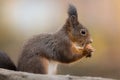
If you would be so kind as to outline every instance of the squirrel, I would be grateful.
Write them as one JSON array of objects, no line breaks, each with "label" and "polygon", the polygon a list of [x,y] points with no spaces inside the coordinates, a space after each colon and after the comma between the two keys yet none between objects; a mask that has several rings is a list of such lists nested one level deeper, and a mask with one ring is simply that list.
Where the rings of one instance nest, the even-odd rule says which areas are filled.
[{"label": "squirrel", "polygon": [[[50,34],[40,34],[35,36],[27,41],[23,47],[22,52],[20,56],[18,61],[17,70],[20,71],[32,73],[43,74],[55,74],[56,72],[57,65],[58,63],[62,63],[67,64],[75,62],[79,60],[84,57],[91,57],[93,50],[94,52],[92,45],[91,47],[92,40],[91,36],[87,28],[83,26],[83,25],[79,23],[78,19],[78,15],[76,7],[74,5],[70,4],[68,10],[68,17],[63,27],[58,31],[54,33]],[[8,64],[13,66],[12,68],[16,69],[13,63],[11,63],[10,59],[9,61],[7,60],[6,62],[9,62],[10,61]],[[7,59],[9,59],[8,56]],[[8,68],[11,69],[11,67]],[[0,54],[1,56],[1,52]]]},{"label": "squirrel", "polygon": [[[48,74],[52,74],[56,72],[55,70],[56,70],[57,63],[71,63],[76,61],[80,59],[85,56],[88,57],[90,57],[93,51],[92,47],[90,47],[91,42],[92,44],[92,40],[89,32],[88,29],[81,24],[79,23],[78,18],[77,10],[75,6],[71,4],[70,3],[68,10],[68,19],[67,19],[65,24],[64,25],[60,30],[55,33],[51,34],[43,34],[37,35],[27,41],[23,48],[22,53],[19,59],[18,64],[18,70],[33,73]],[[56,68],[53,68],[53,72],[51,65],[52,66]],[[52,71],[52,72],[48,72],[51,71]],[[50,68],[51,70],[49,70]]]}]

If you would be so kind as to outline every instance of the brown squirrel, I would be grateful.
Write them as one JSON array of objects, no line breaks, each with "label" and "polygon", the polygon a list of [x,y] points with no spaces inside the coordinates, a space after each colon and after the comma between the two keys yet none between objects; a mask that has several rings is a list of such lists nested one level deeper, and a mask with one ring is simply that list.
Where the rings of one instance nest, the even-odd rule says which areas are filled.
[{"label": "brown squirrel", "polygon": [[91,53],[93,52],[93,49],[91,45],[92,41],[90,34],[87,28],[83,26],[83,25],[79,23],[78,18],[77,10],[76,10],[75,6],[71,5],[69,5],[68,14],[68,19],[67,19],[65,24],[64,25],[58,32],[51,34],[42,34],[35,36],[27,42],[26,43],[23,48],[22,53],[18,61],[17,71],[21,71],[33,73],[46,74],[52,74],[56,72],[57,63],[66,63],[66,64],[74,62],[79,60],[83,57],[85,56],[87,57],[91,57]]},{"label": "brown squirrel", "polygon": [[[52,66],[55,67],[56,67],[57,62],[64,63],[71,63],[76,61],[80,59],[85,56],[88,57],[90,57],[93,50],[92,48],[89,48],[89,44],[93,42],[92,41],[90,35],[88,31],[84,26],[79,23],[78,18],[77,11],[75,7],[76,6],[70,5],[68,11],[68,15],[69,15],[67,20],[64,26],[57,32],[53,34],[42,34],[35,36],[26,43],[23,48],[21,56],[18,62],[18,70],[28,72],[35,73],[46,74],[50,74],[55,72],[56,71],[50,72],[49,72],[52,67],[48,67],[51,65],[52,62]],[[57,68],[53,68],[54,70]]]}]

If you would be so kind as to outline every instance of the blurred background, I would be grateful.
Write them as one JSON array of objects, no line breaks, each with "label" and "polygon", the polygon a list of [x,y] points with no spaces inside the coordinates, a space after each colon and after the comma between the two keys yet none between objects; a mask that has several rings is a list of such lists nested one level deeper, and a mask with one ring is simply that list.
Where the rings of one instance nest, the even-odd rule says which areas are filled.
[{"label": "blurred background", "polygon": [[71,3],[75,5],[77,7],[79,16],[79,21],[90,30],[93,40],[94,40],[93,45],[96,50],[93,55],[92,58],[84,58],[77,62],[72,64],[67,65],[63,64],[64,65],[59,65],[58,70],[58,74],[66,74],[80,76],[89,76],[104,77],[120,79],[120,27],[120,0],[0,0],[0,50],[4,51],[11,57],[15,64],[17,64],[18,57],[21,51],[23,45],[25,41],[34,35],[36,35],[42,33],[51,33],[55,32],[61,28],[64,24],[67,18],[67,12],[68,4]]}]

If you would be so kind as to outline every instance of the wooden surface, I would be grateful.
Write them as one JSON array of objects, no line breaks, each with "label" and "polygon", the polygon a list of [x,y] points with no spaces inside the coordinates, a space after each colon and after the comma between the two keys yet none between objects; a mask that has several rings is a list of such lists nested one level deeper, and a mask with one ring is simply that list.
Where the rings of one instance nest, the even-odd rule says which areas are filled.
[{"label": "wooden surface", "polygon": [[114,80],[116,79],[111,79],[96,77],[85,77],[87,76],[83,77],[72,76],[66,75],[48,75],[34,74],[23,72],[12,71],[3,69],[0,69],[0,80]]}]

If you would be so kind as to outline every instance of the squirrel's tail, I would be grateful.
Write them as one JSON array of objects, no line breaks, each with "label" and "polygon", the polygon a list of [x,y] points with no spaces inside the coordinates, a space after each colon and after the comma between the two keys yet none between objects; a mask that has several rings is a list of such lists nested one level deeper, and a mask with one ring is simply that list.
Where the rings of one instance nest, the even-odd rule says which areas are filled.
[{"label": "squirrel's tail", "polygon": [[12,61],[8,56],[6,53],[0,51],[0,68],[2,68],[12,70],[16,70],[16,67]]},{"label": "squirrel's tail", "polygon": [[77,10],[75,6],[71,4],[69,4],[68,12],[69,18],[70,16],[74,16],[78,17]]}]

